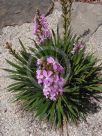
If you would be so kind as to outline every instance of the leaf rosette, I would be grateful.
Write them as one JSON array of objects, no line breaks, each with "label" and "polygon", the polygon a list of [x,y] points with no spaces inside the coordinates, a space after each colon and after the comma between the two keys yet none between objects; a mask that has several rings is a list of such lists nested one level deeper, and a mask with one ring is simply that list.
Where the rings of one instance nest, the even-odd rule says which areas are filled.
[{"label": "leaf rosette", "polygon": [[[86,54],[85,51],[86,45],[78,39],[81,39],[75,35],[72,35],[70,27],[67,26],[67,16],[64,23],[65,29],[63,40],[60,36],[59,31],[59,27],[57,27],[57,31],[55,34],[54,30],[50,31],[48,25],[44,16],[41,16],[38,11],[35,21],[37,21],[34,25],[34,34],[36,34],[35,47],[29,47],[29,50],[26,49],[20,39],[19,41],[22,47],[21,51],[18,53],[14,52],[8,45],[10,51],[16,60],[15,62],[7,61],[14,69],[4,69],[10,73],[10,78],[14,80],[15,82],[8,86],[8,90],[16,93],[16,100],[22,100],[24,104],[24,108],[36,112],[36,116],[37,116],[41,119],[45,119],[49,122],[56,127],[62,127],[65,122],[72,122],[77,123],[81,119],[86,119],[86,115],[91,112],[90,106],[94,106],[94,99],[99,101],[100,97],[100,93],[102,90],[102,83],[101,72],[102,68],[101,65],[97,65],[97,59],[91,54]],[[53,63],[59,66],[64,69],[62,73],[58,71],[58,68],[55,70],[52,65]],[[37,70],[44,71],[45,73],[43,78],[41,72],[39,77],[37,74]],[[64,82],[63,84],[58,80],[57,82],[56,74],[59,79],[63,78]],[[52,63],[46,61],[50,58],[54,59]],[[43,64],[39,63],[40,65],[36,64],[43,58]],[[54,99],[50,97],[53,91]],[[59,93],[59,88],[62,89],[62,93]],[[44,89],[45,85],[49,88]],[[51,79],[53,76],[53,82]],[[54,88],[55,85],[57,89]],[[51,92],[51,88],[53,88]],[[45,83],[46,80],[46,84]],[[45,93],[44,90],[45,89]]]}]

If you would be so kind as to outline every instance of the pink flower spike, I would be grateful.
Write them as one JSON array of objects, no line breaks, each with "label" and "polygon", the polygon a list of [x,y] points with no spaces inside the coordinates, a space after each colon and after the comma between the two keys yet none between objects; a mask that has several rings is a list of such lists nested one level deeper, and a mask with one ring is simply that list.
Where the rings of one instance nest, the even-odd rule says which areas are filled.
[{"label": "pink flower spike", "polygon": [[[42,85],[43,87],[43,93],[45,97],[51,99],[49,100],[55,101],[59,95],[62,95],[64,90],[63,88],[64,82],[64,78],[62,76],[62,70],[64,73],[64,68],[57,62],[52,57],[48,57],[45,61],[47,62],[45,66],[43,68],[43,66],[40,61],[42,59],[37,60],[38,65],[39,63],[39,68],[41,68],[36,71],[36,76],[38,80],[38,84]],[[53,66],[52,67],[51,70],[49,70],[49,64]],[[57,71],[59,72],[56,72]]]},{"label": "pink flower spike", "polygon": [[[42,42],[44,42],[45,39],[50,38],[51,38],[51,33],[49,28],[48,25],[47,21],[44,15],[40,15],[40,12],[37,12],[37,14],[34,19],[34,22],[33,33],[36,37],[36,42],[39,46]],[[39,26],[41,27],[38,27]]]},{"label": "pink flower spike", "polygon": [[80,43],[76,43],[74,46],[73,50],[70,52],[74,55],[76,51],[79,51],[85,47],[84,44]]}]

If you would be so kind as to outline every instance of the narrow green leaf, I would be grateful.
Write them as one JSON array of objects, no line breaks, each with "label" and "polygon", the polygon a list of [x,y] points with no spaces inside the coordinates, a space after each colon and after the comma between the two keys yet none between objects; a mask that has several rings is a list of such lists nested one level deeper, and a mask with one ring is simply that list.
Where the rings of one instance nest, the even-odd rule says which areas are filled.
[{"label": "narrow green leaf", "polygon": [[20,45],[21,45],[23,50],[26,52],[26,50],[21,40],[19,38]]}]

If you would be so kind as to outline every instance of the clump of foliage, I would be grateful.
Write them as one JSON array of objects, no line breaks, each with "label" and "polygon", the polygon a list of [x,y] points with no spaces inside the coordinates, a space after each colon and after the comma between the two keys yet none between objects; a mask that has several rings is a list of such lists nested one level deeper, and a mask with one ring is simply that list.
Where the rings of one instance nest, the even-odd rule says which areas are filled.
[{"label": "clump of foliage", "polygon": [[[20,39],[19,41],[22,47],[21,51],[18,53],[12,50],[10,46],[8,46],[12,55],[16,61],[14,62],[7,60],[7,61],[14,69],[4,69],[10,73],[10,78],[14,80],[15,82],[8,86],[8,90],[12,92],[16,92],[16,100],[22,100],[24,104],[24,108],[29,109],[27,110],[35,111],[36,115],[41,119],[47,119],[48,122],[56,127],[62,127],[65,122],[70,122],[77,123],[81,119],[85,120],[86,116],[91,110],[89,107],[89,105],[93,104],[93,100],[100,100],[100,93],[102,90],[102,79],[100,74],[102,69],[101,65],[97,65],[97,59],[91,54],[85,54],[85,44],[81,42],[77,36],[73,36],[71,32],[69,20],[70,13],[71,7],[70,7],[72,3],[70,3],[66,0],[61,0],[63,12],[64,24],[64,36],[65,37],[61,38],[59,33],[59,29],[57,26],[57,33],[55,33],[53,29],[52,32],[48,29],[48,25],[44,16],[40,15],[40,12],[38,11],[35,19],[34,30],[34,34],[36,35],[36,39],[34,42],[36,47],[29,47],[29,50],[26,49]],[[56,62],[63,70],[63,72],[58,72],[58,67],[55,66]],[[62,84],[59,84],[60,80],[60,77],[64,79]],[[62,87],[62,93],[58,93],[60,92],[57,87]],[[53,64],[51,61],[47,62],[48,58],[52,58]],[[40,70],[40,76],[37,75],[37,70]],[[67,4],[70,4],[69,9],[67,9]],[[45,93],[43,90],[46,85],[47,89],[45,89]],[[55,81],[55,76],[59,77]],[[53,99],[50,98],[54,95]],[[47,74],[43,74],[43,70],[45,73]],[[53,77],[54,81],[51,80]],[[50,89],[50,91],[46,90]],[[53,94],[50,93],[54,92]],[[51,91],[52,88],[52,92]]]}]

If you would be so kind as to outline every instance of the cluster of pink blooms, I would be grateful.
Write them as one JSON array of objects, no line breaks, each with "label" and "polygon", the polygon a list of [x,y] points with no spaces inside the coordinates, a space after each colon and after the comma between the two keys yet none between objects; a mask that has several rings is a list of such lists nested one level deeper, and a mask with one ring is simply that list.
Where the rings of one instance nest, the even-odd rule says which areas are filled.
[{"label": "cluster of pink blooms", "polygon": [[44,15],[40,15],[40,13],[36,15],[34,19],[34,23],[33,34],[36,35],[36,43],[39,45],[40,44],[46,39],[51,37],[51,33],[49,28],[48,25],[47,21]]},{"label": "cluster of pink blooms", "polygon": [[74,46],[73,50],[71,52],[72,54],[76,54],[74,53],[81,50],[85,47],[83,44],[83,43],[76,43]]},{"label": "cluster of pink blooms", "polygon": [[56,61],[51,57],[46,58],[48,59],[39,59],[37,60],[38,70],[36,72],[36,76],[39,84],[43,86],[43,93],[45,97],[50,99],[51,100],[55,101],[59,95],[62,95],[64,90],[63,88],[64,84],[64,78],[62,76],[64,72],[64,68]]}]

